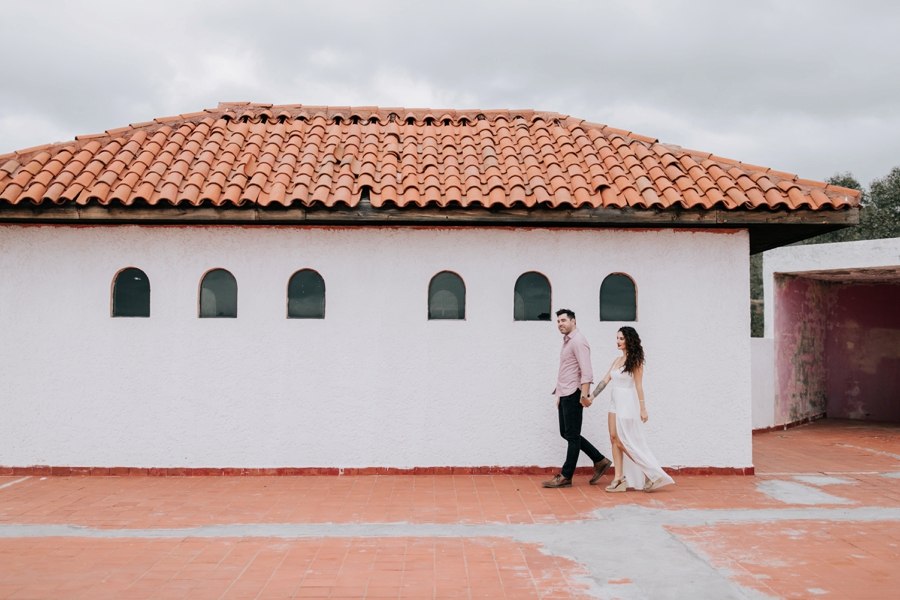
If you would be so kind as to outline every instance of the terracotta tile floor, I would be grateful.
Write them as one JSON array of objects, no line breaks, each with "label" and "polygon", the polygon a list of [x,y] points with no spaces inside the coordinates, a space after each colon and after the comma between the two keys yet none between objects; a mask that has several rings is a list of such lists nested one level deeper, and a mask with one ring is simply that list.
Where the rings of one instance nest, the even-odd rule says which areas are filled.
[{"label": "terracotta tile floor", "polygon": [[[555,524],[591,518],[596,510],[625,505],[670,509],[779,508],[784,504],[760,492],[756,485],[761,480],[791,478],[762,473],[756,477],[694,476],[677,478],[677,484],[652,493],[605,494],[600,486],[588,486],[585,478],[563,494],[540,488],[541,477],[517,476],[404,476],[244,478],[46,478],[32,478],[0,491],[0,523],[61,523],[106,529],[164,527],[188,527],[228,523],[468,523]],[[862,484],[851,492],[867,488],[866,501],[868,505],[895,506],[900,500],[900,479],[885,478],[877,474],[850,472],[846,476]],[[829,489],[829,493],[842,497],[846,489]],[[891,469],[900,472],[900,461],[895,461]],[[817,473],[822,471],[807,469],[795,473]]]},{"label": "terracotta tile floor", "polygon": [[699,552],[707,556],[715,567],[728,570],[735,581],[773,596],[806,598],[826,594],[833,598],[900,598],[900,522],[864,522],[838,523],[827,521],[782,521],[776,523],[732,524],[709,527],[671,527],[667,528]]},{"label": "terracotta tile floor", "polygon": [[320,538],[293,540],[249,538],[187,538],[180,540],[88,540],[54,537],[8,540],[0,549],[3,578],[0,582],[0,598],[84,598],[364,598],[587,598],[586,569],[570,560],[544,554],[533,544],[519,544],[507,539],[379,538],[366,539]]},{"label": "terracotta tile floor", "polygon": [[587,477],[576,481],[576,486],[562,493],[540,487],[541,476],[398,475],[346,477],[91,478],[65,477],[31,478],[1,491],[0,523],[63,523],[101,528],[193,527],[218,523],[382,523],[386,522],[483,524],[487,523],[552,524],[590,518],[596,509],[632,505],[669,509],[782,506],[756,490],[754,477],[724,476],[679,477],[677,486],[666,487],[651,495],[641,493],[605,494],[601,486],[587,486]]},{"label": "terracotta tile floor", "polygon": [[825,419],[808,425],[782,431],[770,432],[754,436],[754,462],[757,473],[839,472],[865,472],[900,471],[900,425],[869,422]]},{"label": "terracotta tile floor", "polygon": [[[684,597],[680,584],[707,591],[693,597],[742,597],[749,589],[775,596],[881,597],[900,586],[896,539],[900,534],[900,425],[825,420],[798,428],[753,436],[757,476],[684,476],[655,493],[607,494],[581,477],[570,490],[544,490],[537,476],[180,477],[0,477],[0,598],[390,597],[541,598],[602,597]],[[662,535],[656,562],[645,559],[647,536],[614,537],[617,531],[637,526]],[[259,533],[261,527],[284,528],[283,533]]]}]

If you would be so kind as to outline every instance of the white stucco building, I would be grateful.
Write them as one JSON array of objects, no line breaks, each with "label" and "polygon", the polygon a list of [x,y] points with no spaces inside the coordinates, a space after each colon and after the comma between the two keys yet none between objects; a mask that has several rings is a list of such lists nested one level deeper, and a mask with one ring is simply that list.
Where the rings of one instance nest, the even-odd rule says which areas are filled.
[{"label": "white stucco building", "polygon": [[[226,104],[218,108],[0,157],[0,466],[256,469],[279,468],[522,468],[560,465],[564,456],[552,394],[561,339],[549,312],[570,307],[591,344],[597,379],[616,356],[614,337],[619,326],[631,324],[641,333],[648,359],[645,378],[651,445],[663,465],[674,467],[744,469],[752,466],[748,254],[855,222],[856,193],[704,154],[561,115],[528,111],[416,111]],[[615,273],[634,281],[636,322],[600,319],[617,313],[612,291],[601,301],[601,285]],[[586,412],[585,435],[607,454],[606,395]],[[437,274],[450,271],[463,281],[442,291],[428,288]],[[303,270],[315,271],[311,290],[288,282]],[[549,288],[516,288],[530,272]],[[149,316],[125,316],[141,310],[146,285]],[[237,301],[225,299],[234,283]]]}]

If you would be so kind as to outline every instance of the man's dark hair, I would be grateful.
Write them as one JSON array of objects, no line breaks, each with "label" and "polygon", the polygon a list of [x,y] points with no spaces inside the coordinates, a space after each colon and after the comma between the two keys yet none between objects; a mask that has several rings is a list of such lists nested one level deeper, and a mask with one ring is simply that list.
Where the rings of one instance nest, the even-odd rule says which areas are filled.
[{"label": "man's dark hair", "polygon": [[566,314],[570,320],[575,320],[575,314],[572,310],[568,309],[561,309],[556,312],[556,316],[558,317],[562,315],[562,314]]}]

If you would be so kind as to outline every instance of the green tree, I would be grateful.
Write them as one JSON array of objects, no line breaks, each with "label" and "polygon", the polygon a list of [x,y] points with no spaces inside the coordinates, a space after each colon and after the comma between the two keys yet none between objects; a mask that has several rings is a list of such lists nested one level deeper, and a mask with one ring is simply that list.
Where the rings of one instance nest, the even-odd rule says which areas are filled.
[{"label": "green tree", "polygon": [[[796,244],[815,244],[900,237],[900,167],[894,167],[885,177],[873,180],[867,191],[850,172],[836,174],[826,181],[831,184],[861,191],[860,206],[860,221],[858,225],[820,235]],[[760,337],[764,335],[763,283],[762,278],[763,254],[757,254],[750,257],[751,325],[751,337]]]},{"label": "green tree", "polygon": [[900,237],[900,167],[895,167],[885,177],[872,181],[867,192],[850,173],[837,174],[827,180],[831,184],[862,191],[860,202],[860,223],[856,226],[828,233],[800,242],[798,244],[812,244]]},{"label": "green tree", "polygon": [[763,253],[758,253],[750,256],[750,295],[751,323],[751,337],[764,337],[764,302],[762,269],[763,265]]},{"label": "green tree", "polygon": [[862,232],[866,237],[861,237],[857,239],[880,239],[894,237],[900,237],[900,167],[895,167],[886,176],[871,183],[868,198],[869,203],[873,208],[872,214],[866,223],[867,229]]}]

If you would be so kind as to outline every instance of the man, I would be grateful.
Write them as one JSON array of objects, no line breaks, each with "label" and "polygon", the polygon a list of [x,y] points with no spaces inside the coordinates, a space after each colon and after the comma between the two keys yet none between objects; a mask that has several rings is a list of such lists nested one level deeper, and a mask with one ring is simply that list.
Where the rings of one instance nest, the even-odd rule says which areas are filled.
[{"label": "man", "polygon": [[543,487],[552,488],[571,487],[573,477],[580,451],[584,451],[594,463],[593,475],[590,481],[591,486],[596,484],[611,464],[592,444],[581,435],[583,409],[593,404],[589,395],[593,377],[590,356],[590,347],[585,337],[577,330],[574,311],[563,309],[556,312],[558,328],[564,337],[561,353],[557,386],[553,393],[557,398],[557,403],[560,434],[568,443],[566,459],[561,472],[551,479],[542,483]]}]

